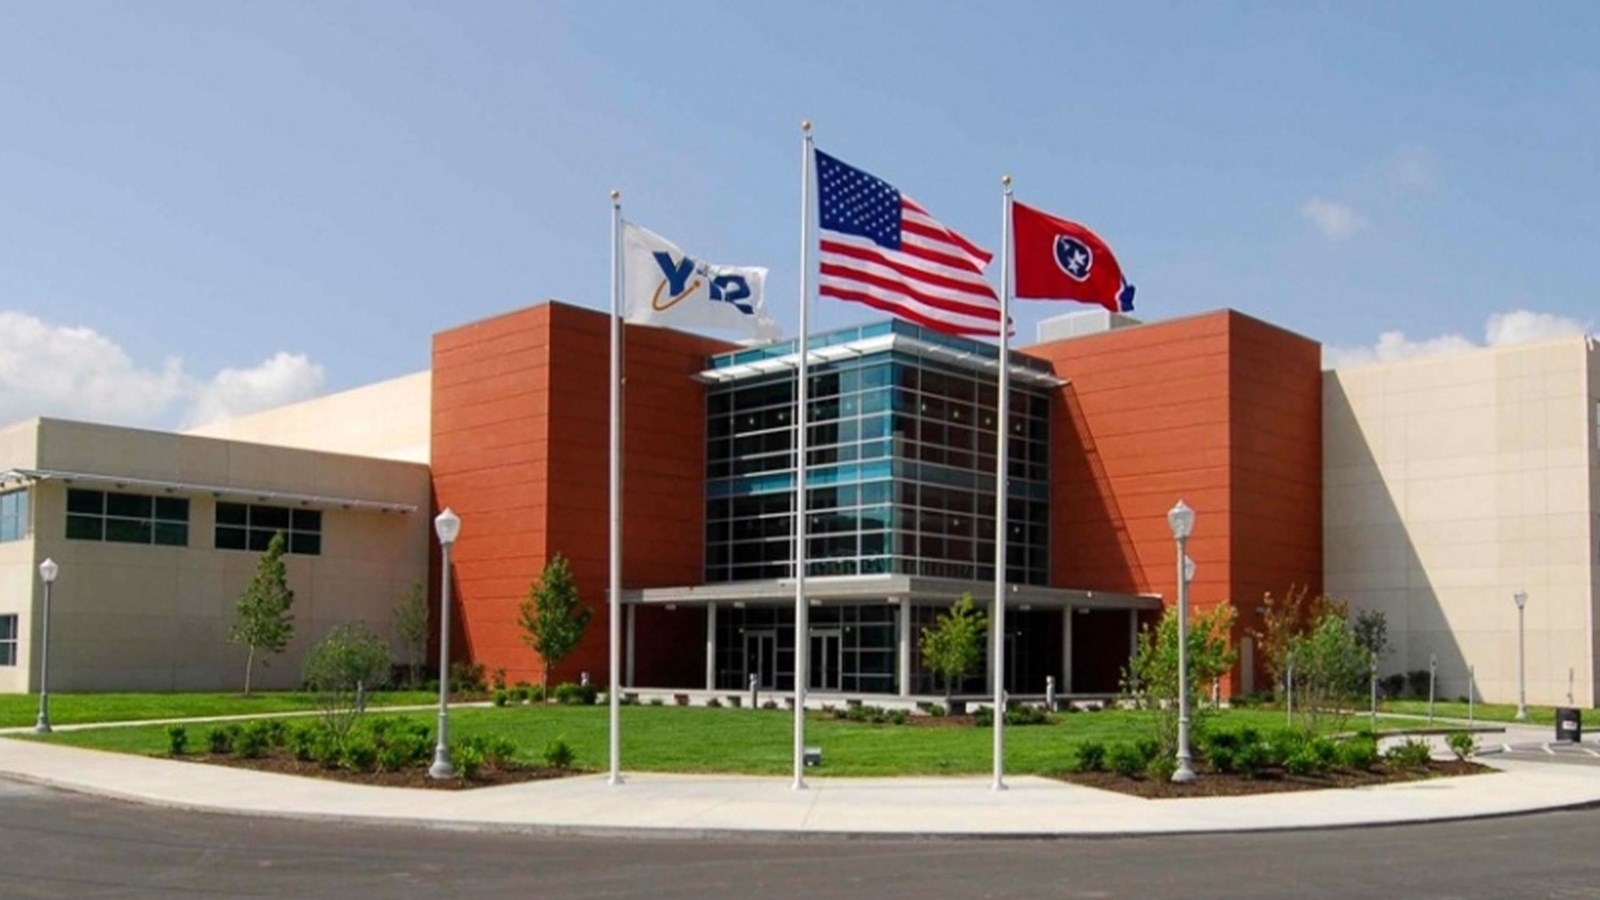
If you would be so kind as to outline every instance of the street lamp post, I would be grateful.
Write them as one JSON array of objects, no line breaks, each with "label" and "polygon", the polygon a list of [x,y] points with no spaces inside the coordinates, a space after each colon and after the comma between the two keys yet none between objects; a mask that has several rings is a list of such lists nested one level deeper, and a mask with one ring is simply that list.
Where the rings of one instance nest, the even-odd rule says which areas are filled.
[{"label": "street lamp post", "polygon": [[1187,659],[1187,613],[1189,582],[1193,570],[1186,552],[1186,544],[1194,524],[1195,512],[1181,500],[1168,512],[1168,521],[1177,545],[1178,611],[1179,722],[1177,756],[1177,767],[1171,780],[1177,783],[1187,783],[1196,777],[1192,765],[1189,742],[1190,712]]},{"label": "street lamp post", "polygon": [[1518,721],[1525,721],[1528,717],[1526,705],[1525,682],[1524,637],[1524,611],[1527,600],[1527,592],[1518,590],[1514,595],[1514,599],[1518,612],[1518,625],[1517,658],[1519,693],[1518,704],[1514,719]]},{"label": "street lamp post", "polygon": [[448,676],[450,620],[451,549],[459,534],[461,523],[460,518],[448,507],[436,517],[434,524],[442,553],[440,619],[441,629],[439,652],[439,705],[436,748],[434,761],[429,769],[429,777],[436,779],[447,779],[455,777],[456,773],[450,761],[448,743],[448,702],[449,680]]},{"label": "street lamp post", "polygon": [[52,585],[58,575],[59,567],[52,559],[47,558],[39,565],[39,573],[44,586],[42,613],[40,653],[40,694],[38,715],[34,731],[41,734],[50,733],[52,729],[49,720],[48,665],[49,629]]}]

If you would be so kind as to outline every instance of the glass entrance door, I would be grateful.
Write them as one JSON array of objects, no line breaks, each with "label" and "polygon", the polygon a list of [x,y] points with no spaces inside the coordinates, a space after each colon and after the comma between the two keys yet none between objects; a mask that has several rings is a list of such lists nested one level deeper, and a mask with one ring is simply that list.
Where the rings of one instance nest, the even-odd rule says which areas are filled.
[{"label": "glass entrance door", "polygon": [[809,687],[813,690],[824,691],[836,691],[840,690],[841,654],[841,632],[837,629],[810,629]]},{"label": "glass entrance door", "polygon": [[758,690],[768,691],[776,689],[776,630],[753,630],[746,632],[744,645],[745,657],[745,680],[741,688],[747,686],[751,675],[756,676]]}]

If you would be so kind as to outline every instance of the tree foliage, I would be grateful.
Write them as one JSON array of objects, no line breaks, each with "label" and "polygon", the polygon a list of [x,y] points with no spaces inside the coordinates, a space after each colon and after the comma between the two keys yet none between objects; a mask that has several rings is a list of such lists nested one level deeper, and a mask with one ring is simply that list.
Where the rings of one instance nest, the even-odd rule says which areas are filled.
[{"label": "tree foliage", "polygon": [[430,631],[430,621],[427,601],[421,582],[414,582],[393,610],[393,622],[395,630],[405,651],[409,682],[413,687],[420,682],[420,671]]},{"label": "tree foliage", "polygon": [[1357,642],[1373,660],[1379,660],[1386,654],[1390,646],[1386,616],[1381,610],[1365,609],[1359,611],[1350,625]]},{"label": "tree foliage", "polygon": [[1305,729],[1313,733],[1320,733],[1326,719],[1333,717],[1342,722],[1350,713],[1352,701],[1362,693],[1369,677],[1371,654],[1361,644],[1356,633],[1337,609],[1327,609],[1308,631],[1294,638],[1291,645],[1293,659],[1295,708]]},{"label": "tree foliage", "polygon": [[390,651],[387,642],[360,623],[336,625],[308,654],[303,667],[303,678],[310,689],[315,693],[329,732],[341,748],[360,714],[357,698],[360,688],[375,689],[387,681],[391,666]]},{"label": "tree foliage", "polygon": [[[1155,627],[1146,627],[1140,631],[1137,649],[1123,677],[1123,693],[1137,705],[1157,711],[1155,719],[1156,735],[1164,754],[1175,753],[1180,707],[1177,609],[1169,607]],[[1188,624],[1186,650],[1191,723],[1195,732],[1201,731],[1202,719],[1212,711],[1198,702],[1204,687],[1228,672],[1235,663],[1236,653],[1230,646],[1230,638],[1236,615],[1232,605],[1224,601],[1203,613],[1192,613]]]},{"label": "tree foliage", "polygon": [[1297,638],[1309,632],[1326,614],[1334,613],[1343,621],[1348,615],[1347,605],[1324,595],[1309,596],[1306,587],[1292,587],[1284,596],[1278,598],[1269,592],[1264,597],[1259,628],[1252,630],[1266,673],[1275,690],[1283,689],[1290,647]]},{"label": "tree foliage", "polygon": [[971,594],[965,594],[947,610],[938,614],[934,627],[922,629],[919,644],[924,667],[941,677],[947,702],[956,682],[970,675],[982,659],[983,645],[988,626],[988,616],[976,608]]},{"label": "tree foliage", "polygon": [[592,615],[592,611],[582,604],[566,558],[558,552],[546,565],[539,579],[532,584],[528,596],[519,607],[519,623],[525,641],[544,662],[541,683],[545,697],[551,696],[548,689],[549,671],[567,657],[580,641]]},{"label": "tree foliage", "polygon": [[[264,655],[282,653],[292,638],[294,627],[291,609],[295,593],[288,586],[286,568],[283,558],[286,551],[285,535],[280,532],[274,536],[258,562],[257,571],[236,605],[236,620],[229,632],[228,641],[248,646],[244,690],[245,695],[250,696],[255,661],[258,651]],[[268,662],[263,657],[262,666]]]}]

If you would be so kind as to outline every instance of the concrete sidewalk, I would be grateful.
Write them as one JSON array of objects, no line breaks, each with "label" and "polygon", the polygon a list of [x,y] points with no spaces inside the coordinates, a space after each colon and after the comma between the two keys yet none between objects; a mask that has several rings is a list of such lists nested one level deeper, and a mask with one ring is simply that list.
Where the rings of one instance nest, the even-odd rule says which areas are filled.
[{"label": "concrete sidewalk", "polygon": [[988,778],[809,779],[810,789],[793,791],[787,778],[635,774],[622,786],[609,786],[601,775],[460,791],[384,788],[0,738],[0,775],[92,794],[176,808],[247,815],[543,833],[703,836],[744,835],[962,837],[1102,836],[1275,830],[1407,823],[1506,815],[1600,803],[1600,780],[1587,768],[1491,760],[1499,773],[1345,790],[1307,791],[1239,797],[1150,800],[1033,777],[1010,778],[1008,791],[990,791]]}]

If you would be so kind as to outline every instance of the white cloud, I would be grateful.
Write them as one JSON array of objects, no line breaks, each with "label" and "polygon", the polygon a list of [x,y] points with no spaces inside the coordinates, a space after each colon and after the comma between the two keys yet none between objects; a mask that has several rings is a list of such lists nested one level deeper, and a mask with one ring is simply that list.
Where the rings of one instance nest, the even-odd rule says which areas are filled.
[{"label": "white cloud", "polygon": [[302,354],[291,354],[281,351],[254,368],[221,370],[211,381],[198,385],[193,395],[192,405],[185,419],[184,427],[192,428],[222,419],[231,418],[313,397],[320,391],[324,376],[323,368]]},{"label": "white cloud", "polygon": [[1367,221],[1347,205],[1320,197],[1312,197],[1301,208],[1300,213],[1313,223],[1330,240],[1336,242],[1344,241],[1367,226]]},{"label": "white cloud", "polygon": [[1482,347],[1496,347],[1533,342],[1568,335],[1580,335],[1588,333],[1589,325],[1567,317],[1523,310],[1491,314],[1485,323],[1483,344],[1457,334],[1449,334],[1421,340],[1411,340],[1401,331],[1382,332],[1375,345],[1367,347],[1346,347],[1324,346],[1323,368],[1341,368],[1458,353]]},{"label": "white cloud", "polygon": [[0,311],[0,425],[36,416],[60,417],[137,426],[166,427],[178,422],[190,426],[308,398],[321,391],[324,370],[302,355],[279,353],[250,369],[224,369],[209,380],[188,375],[180,358],[168,358],[157,368],[140,367],[117,343],[88,327],[56,325],[19,311]]}]

